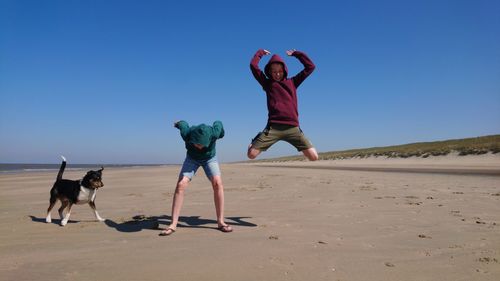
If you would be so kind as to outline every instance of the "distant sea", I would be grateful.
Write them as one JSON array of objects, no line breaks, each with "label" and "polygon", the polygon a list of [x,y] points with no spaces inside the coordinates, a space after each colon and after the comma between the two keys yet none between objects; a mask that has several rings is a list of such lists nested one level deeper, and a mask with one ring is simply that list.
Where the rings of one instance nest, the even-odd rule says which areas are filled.
[{"label": "distant sea", "polygon": [[[61,164],[8,164],[0,163],[0,174],[11,173],[36,172],[54,171],[58,171]],[[162,166],[165,164],[102,164],[68,164],[65,170],[67,171],[74,170],[95,170],[100,169],[102,165],[106,168],[116,168],[139,167],[158,166]]]}]

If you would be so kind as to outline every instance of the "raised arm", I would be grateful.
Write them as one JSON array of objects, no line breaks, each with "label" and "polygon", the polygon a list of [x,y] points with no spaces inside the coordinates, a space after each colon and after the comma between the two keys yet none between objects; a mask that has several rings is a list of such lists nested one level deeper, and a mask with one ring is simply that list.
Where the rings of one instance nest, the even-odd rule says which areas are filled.
[{"label": "raised arm", "polygon": [[174,123],[174,127],[178,128],[180,131],[181,136],[184,141],[188,141],[188,137],[190,129],[189,125],[186,121],[182,120]]},{"label": "raised arm", "polygon": [[266,80],[266,77],[262,70],[260,69],[258,65],[261,59],[264,55],[268,55],[271,53],[268,51],[263,49],[259,49],[252,58],[250,64],[250,68],[253,75],[258,82],[262,85],[263,87]]},{"label": "raised arm", "polygon": [[225,133],[222,122],[220,121],[215,121],[212,126],[214,134],[214,136],[218,139],[223,138]]},{"label": "raised arm", "polygon": [[305,68],[292,78],[293,81],[295,86],[297,87],[314,71],[315,67],[315,66],[311,59],[304,53],[300,51],[294,50],[288,50],[290,51],[286,51],[287,55],[296,57],[303,65],[304,67]]}]

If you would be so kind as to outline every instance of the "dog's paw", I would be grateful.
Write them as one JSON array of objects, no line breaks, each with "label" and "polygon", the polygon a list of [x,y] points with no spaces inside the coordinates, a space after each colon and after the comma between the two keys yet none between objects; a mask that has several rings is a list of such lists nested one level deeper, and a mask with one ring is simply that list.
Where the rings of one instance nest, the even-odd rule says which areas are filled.
[{"label": "dog's paw", "polygon": [[100,217],[96,219],[98,220],[96,221],[103,222],[106,220],[106,219]]},{"label": "dog's paw", "polygon": [[52,222],[51,218],[46,218],[46,223],[51,223]]},{"label": "dog's paw", "polygon": [[67,221],[62,220],[60,223],[61,226],[65,226],[67,223]]}]

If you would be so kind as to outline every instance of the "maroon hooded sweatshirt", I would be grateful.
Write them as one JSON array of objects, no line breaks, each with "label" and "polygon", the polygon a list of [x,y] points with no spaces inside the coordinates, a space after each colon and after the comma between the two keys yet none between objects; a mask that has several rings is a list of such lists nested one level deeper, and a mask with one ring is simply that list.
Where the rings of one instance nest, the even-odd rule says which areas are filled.
[{"label": "maroon hooded sweatshirt", "polygon": [[[252,73],[256,79],[263,88],[267,96],[268,118],[268,124],[285,124],[295,126],[299,126],[297,95],[297,89],[302,82],[314,71],[315,66],[305,53],[298,51],[294,51],[292,55],[298,59],[304,65],[304,69],[295,76],[289,79],[287,67],[282,58],[276,54],[272,56],[262,72],[259,68],[258,63],[265,54],[264,50],[260,49],[255,54],[251,61],[250,66]],[[282,63],[284,71],[284,78],[280,81],[275,81],[271,78],[270,67],[271,63]]]}]

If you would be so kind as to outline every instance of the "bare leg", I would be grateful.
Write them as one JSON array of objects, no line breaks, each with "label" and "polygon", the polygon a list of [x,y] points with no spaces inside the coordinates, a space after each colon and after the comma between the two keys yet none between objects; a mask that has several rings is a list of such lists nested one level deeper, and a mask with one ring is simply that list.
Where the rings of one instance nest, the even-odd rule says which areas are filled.
[{"label": "bare leg", "polygon": [[302,151],[303,154],[311,161],[315,161],[319,159],[318,154],[315,148],[310,148]]},{"label": "bare leg", "polygon": [[261,152],[260,150],[253,148],[252,144],[250,144],[248,148],[247,155],[248,158],[251,159],[255,159]]},{"label": "bare leg", "polygon": [[180,213],[183,203],[185,190],[189,184],[189,178],[184,176],[181,176],[176,186],[175,194],[174,195],[172,205],[172,221],[168,228],[167,227],[166,232],[161,232],[166,235],[170,234],[174,231],[176,230],[176,226],[177,226]]},{"label": "bare leg", "polygon": [[210,179],[212,186],[214,194],[213,194],[216,211],[217,219],[218,226],[225,225],[224,220],[224,193],[223,186],[221,178],[221,176],[214,176],[210,178]]},{"label": "bare leg", "polygon": [[210,180],[212,184],[214,195],[214,200],[216,211],[217,221],[218,227],[219,229],[224,228],[223,232],[228,232],[232,231],[232,228],[224,222],[224,191],[221,176],[214,176],[210,178]]}]

